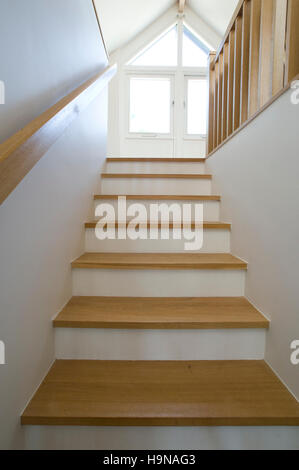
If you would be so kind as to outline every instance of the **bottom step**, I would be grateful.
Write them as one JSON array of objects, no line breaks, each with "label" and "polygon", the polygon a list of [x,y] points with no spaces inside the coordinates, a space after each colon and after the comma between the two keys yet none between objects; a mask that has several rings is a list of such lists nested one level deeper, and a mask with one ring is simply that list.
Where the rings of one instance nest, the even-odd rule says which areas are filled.
[{"label": "bottom step", "polygon": [[257,427],[253,426],[215,427],[211,426],[203,427],[149,427],[111,427],[99,426],[95,427],[75,426],[27,426],[25,431],[26,441],[26,450],[84,450],[95,451],[104,450],[106,455],[108,449],[117,451],[124,450],[129,451],[146,449],[151,451],[170,450],[176,451],[181,450],[185,453],[186,449],[198,451],[205,450],[276,450],[299,450],[299,427],[283,426],[278,427],[264,426]]},{"label": "bottom step", "polygon": [[174,361],[61,361],[55,363],[22,415],[21,422],[25,425],[68,425],[91,426],[299,426],[299,404],[274,374],[264,361],[196,361],[192,362]]}]

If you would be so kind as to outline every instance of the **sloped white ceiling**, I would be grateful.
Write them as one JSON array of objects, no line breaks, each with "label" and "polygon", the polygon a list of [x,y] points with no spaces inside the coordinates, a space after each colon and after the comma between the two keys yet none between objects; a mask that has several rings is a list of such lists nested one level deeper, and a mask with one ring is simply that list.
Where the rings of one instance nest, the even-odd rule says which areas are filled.
[{"label": "sloped white ceiling", "polygon": [[108,51],[111,52],[117,49],[127,43],[148,26],[173,5],[177,2],[174,0],[95,0],[95,2]]},{"label": "sloped white ceiling", "polygon": [[227,28],[239,1],[240,0],[188,0],[187,3],[193,10],[196,13],[208,24],[221,36],[223,36]]},{"label": "sloped white ceiling", "polygon": [[[176,0],[95,0],[97,10],[106,44],[109,52],[111,52],[126,44],[147,27],[172,6],[179,2]],[[238,0],[187,0],[186,4],[196,13],[221,36],[224,34],[238,2]]]}]

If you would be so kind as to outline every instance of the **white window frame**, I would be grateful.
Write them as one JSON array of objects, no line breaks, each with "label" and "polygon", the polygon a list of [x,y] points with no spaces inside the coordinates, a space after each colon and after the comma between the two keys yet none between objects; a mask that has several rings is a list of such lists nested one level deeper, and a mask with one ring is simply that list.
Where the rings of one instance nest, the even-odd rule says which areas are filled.
[{"label": "white window frame", "polygon": [[[203,134],[188,134],[188,80],[192,79],[196,79],[207,80],[207,74],[203,74],[199,75],[198,73],[196,74],[185,73],[184,76],[184,134],[183,139],[186,140],[205,140],[207,136],[207,133]],[[208,94],[208,90],[207,88],[207,92]]]},{"label": "white window frame", "polygon": [[[207,79],[208,75],[208,63],[206,67],[183,67],[183,31],[185,26],[196,36],[198,36],[192,28],[180,17],[177,22],[174,23],[165,30],[154,40],[141,49],[130,61],[130,62],[144,52],[176,25],[178,33],[178,56],[177,65],[172,67],[167,66],[165,67],[126,65],[123,68],[125,87],[124,89],[125,93],[124,108],[125,114],[124,118],[125,124],[124,135],[125,139],[159,140],[174,140],[177,138],[175,134],[178,126],[182,126],[181,139],[184,141],[201,141],[206,139],[206,134],[202,135],[195,135],[187,134],[187,98],[186,77],[193,77]],[[139,133],[130,133],[130,77],[137,76],[149,77],[153,76],[157,77],[172,77],[171,86],[171,131],[169,134]],[[183,108],[185,108],[185,112],[181,113]],[[200,39],[204,44],[204,40]]]},{"label": "white window frame", "polygon": [[[126,91],[126,115],[125,119],[126,139],[154,139],[173,140],[174,136],[174,107],[175,85],[175,73],[166,72],[164,73],[159,72],[159,73],[152,71],[152,73],[145,73],[146,70],[142,70],[138,69],[139,70],[126,73],[125,77],[126,85],[125,83]],[[170,83],[170,100],[169,104],[170,116],[170,133],[154,133],[148,132],[140,133],[130,132],[130,80],[135,77],[150,78],[165,78],[169,79]]]},{"label": "white window frame", "polygon": [[146,69],[159,68],[159,70],[169,68],[174,68],[176,69],[180,64],[180,55],[178,51],[177,61],[177,65],[171,66],[162,66],[162,65],[158,67],[156,66],[148,66],[132,65],[132,61],[133,62],[158,42],[168,33],[176,26],[177,26],[178,41],[179,43],[179,23],[178,21],[173,23],[165,30],[165,29],[153,40],[145,46],[137,53],[131,58],[129,62],[126,66],[126,68],[131,68],[135,70],[141,69],[144,68]]}]

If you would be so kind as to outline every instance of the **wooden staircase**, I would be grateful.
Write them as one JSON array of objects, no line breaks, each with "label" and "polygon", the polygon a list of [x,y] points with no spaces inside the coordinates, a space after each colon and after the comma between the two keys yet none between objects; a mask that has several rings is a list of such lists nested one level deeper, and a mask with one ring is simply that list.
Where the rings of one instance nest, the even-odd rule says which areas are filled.
[{"label": "wooden staircase", "polygon": [[[96,219],[86,222],[86,252],[72,263],[73,277],[73,297],[54,320],[56,348],[56,361],[24,412],[21,419],[23,425],[109,426],[299,426],[299,404],[264,361],[265,337],[270,322],[244,297],[247,263],[231,254],[229,241],[231,225],[219,220],[220,196],[212,195],[211,175],[205,175],[205,159],[125,158],[108,158],[106,172],[102,177],[102,193],[94,197],[95,206],[103,201],[117,204],[117,193],[126,194],[128,202],[143,202],[147,207],[154,201],[171,203],[202,202],[204,206],[204,245],[200,252],[185,252],[180,240],[98,240],[95,236]],[[145,223],[143,228],[146,232],[150,227]],[[164,228],[158,223],[158,231]]]}]

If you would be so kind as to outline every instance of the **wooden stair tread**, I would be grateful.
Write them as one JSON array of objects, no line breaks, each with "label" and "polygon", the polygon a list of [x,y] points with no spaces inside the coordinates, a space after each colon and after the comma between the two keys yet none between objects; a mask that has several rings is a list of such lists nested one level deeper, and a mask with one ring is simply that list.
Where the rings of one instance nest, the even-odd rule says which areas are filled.
[{"label": "wooden stair tread", "polygon": [[181,173],[177,174],[165,173],[112,173],[102,173],[101,176],[104,179],[127,179],[131,178],[140,179],[212,179],[212,174],[185,174]]},{"label": "wooden stair tread", "polygon": [[247,269],[247,264],[243,261],[227,253],[212,254],[208,253],[192,253],[187,253],[85,253],[72,263],[72,268],[81,268],[124,269],[227,269],[239,269],[243,270]]},{"label": "wooden stair tread", "polygon": [[125,196],[127,200],[186,200],[195,201],[199,200],[208,201],[220,201],[221,197],[218,195],[157,195],[130,195],[102,194],[93,195],[95,200],[117,199],[121,196]]},{"label": "wooden stair tread", "polygon": [[222,298],[146,298],[114,297],[73,297],[56,318],[53,323],[54,327],[71,328],[111,328],[144,329],[195,329],[250,328],[269,328],[269,321],[259,312],[244,297]]},{"label": "wooden stair tread", "polygon": [[109,157],[105,160],[108,162],[147,162],[160,162],[181,163],[203,163],[207,160],[204,158],[176,158],[156,157],[158,158],[150,157]]},{"label": "wooden stair tread", "polygon": [[238,426],[299,425],[299,404],[275,375],[264,361],[92,361],[57,360],[25,410],[21,418],[22,424],[29,425],[146,426]]},{"label": "wooden stair tread", "polygon": [[[207,222],[203,222],[203,228],[206,229],[226,229],[230,230],[231,229],[231,225],[230,223],[206,221]],[[98,220],[94,220],[85,223],[85,228],[96,228],[96,226],[98,222]],[[176,223],[171,222],[169,223],[169,227],[170,229],[177,228],[183,228],[183,223],[175,222]],[[150,228],[151,226],[152,225],[148,222],[144,222],[146,223],[139,224],[143,227]],[[166,226],[160,222],[157,224],[159,229],[160,228]],[[117,221],[116,220],[115,224],[111,223],[116,229],[119,225]],[[191,222],[191,229],[194,230],[195,226],[195,222]],[[126,221],[126,225],[127,227],[130,222],[131,221]]]}]

